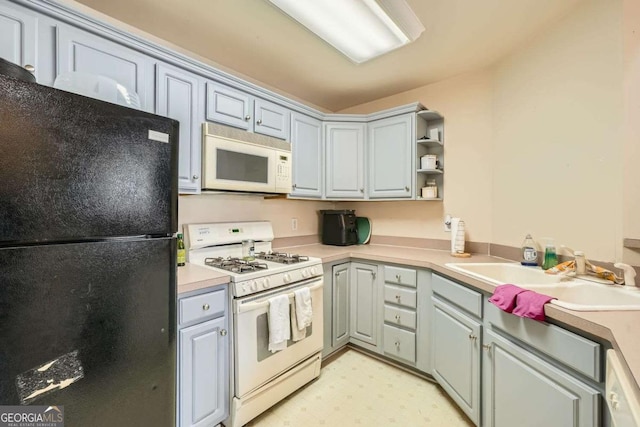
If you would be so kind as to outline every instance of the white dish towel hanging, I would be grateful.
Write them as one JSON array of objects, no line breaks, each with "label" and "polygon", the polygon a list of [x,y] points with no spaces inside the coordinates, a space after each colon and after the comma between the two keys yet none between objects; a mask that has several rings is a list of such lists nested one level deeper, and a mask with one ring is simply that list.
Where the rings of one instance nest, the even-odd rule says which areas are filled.
[{"label": "white dish towel hanging", "polygon": [[269,299],[268,321],[269,337],[269,342],[268,349],[273,353],[287,348],[287,341],[291,338],[290,329],[290,319],[289,298],[286,294],[273,297]]},{"label": "white dish towel hanging", "polygon": [[295,308],[297,319],[298,329],[302,329],[307,327],[311,325],[313,316],[311,296],[310,291],[308,287],[297,289],[294,292],[295,304]]}]

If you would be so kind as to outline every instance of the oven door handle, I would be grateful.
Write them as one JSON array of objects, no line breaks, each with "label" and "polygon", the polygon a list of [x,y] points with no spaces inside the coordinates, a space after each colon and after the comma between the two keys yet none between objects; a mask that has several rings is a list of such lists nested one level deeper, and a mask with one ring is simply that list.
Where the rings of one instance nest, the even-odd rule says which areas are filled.
[{"label": "oven door handle", "polygon": [[[254,310],[265,307],[268,307],[270,301],[266,301],[249,303],[243,304],[238,306],[237,311],[238,313],[242,313]],[[322,281],[315,285],[309,287],[310,292],[320,288],[324,285]],[[294,298],[294,291],[287,294],[290,300]]]}]

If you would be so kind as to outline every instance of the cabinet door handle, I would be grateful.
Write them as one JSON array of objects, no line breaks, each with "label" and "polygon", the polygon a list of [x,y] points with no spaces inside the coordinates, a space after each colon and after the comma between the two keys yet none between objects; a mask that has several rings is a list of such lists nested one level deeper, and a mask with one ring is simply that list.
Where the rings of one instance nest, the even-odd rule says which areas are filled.
[{"label": "cabinet door handle", "polygon": [[371,273],[372,277],[372,279],[375,279],[376,277],[376,273],[372,271]]},{"label": "cabinet door handle", "polygon": [[206,303],[203,306],[203,310],[206,311],[208,311],[210,309],[210,305]]},{"label": "cabinet door handle", "polygon": [[411,191],[410,190],[408,186],[405,186],[405,191],[407,192]]},{"label": "cabinet door handle", "polygon": [[336,279],[338,276],[339,278],[340,272],[336,272],[335,275]]},{"label": "cabinet door handle", "polygon": [[364,193],[364,188],[361,188],[360,191],[362,193]]},{"label": "cabinet door handle", "polygon": [[297,184],[293,184],[292,187],[293,189],[297,188]]},{"label": "cabinet door handle", "polygon": [[400,315],[395,315],[395,318],[397,322],[400,322]]},{"label": "cabinet door handle", "polygon": [[246,120],[244,121],[248,121],[252,118],[251,117],[250,115],[246,115],[244,119]]},{"label": "cabinet door handle", "polygon": [[472,334],[469,334],[469,339],[473,341],[477,340],[478,337]]},{"label": "cabinet door handle", "polygon": [[396,340],[395,345],[398,349],[400,347],[400,343],[401,342],[397,341]]},{"label": "cabinet door handle", "polygon": [[197,175],[193,175],[192,178],[194,181],[199,179],[199,176]]},{"label": "cabinet door handle", "polygon": [[401,282],[401,276],[400,274],[396,274],[396,276],[395,276],[398,282]]},{"label": "cabinet door handle", "polygon": [[221,331],[220,329],[220,334],[221,336],[225,336],[227,335],[227,331],[226,329],[222,329]]},{"label": "cabinet door handle", "polygon": [[484,350],[489,351],[491,350],[492,346],[491,344],[483,344],[482,346]]},{"label": "cabinet door handle", "polygon": [[35,67],[33,65],[27,64],[24,66],[24,70],[25,69],[31,73],[34,73],[35,71]]},{"label": "cabinet door handle", "polygon": [[256,123],[259,125],[263,124],[262,123],[262,121],[260,118],[259,121],[258,119]]}]

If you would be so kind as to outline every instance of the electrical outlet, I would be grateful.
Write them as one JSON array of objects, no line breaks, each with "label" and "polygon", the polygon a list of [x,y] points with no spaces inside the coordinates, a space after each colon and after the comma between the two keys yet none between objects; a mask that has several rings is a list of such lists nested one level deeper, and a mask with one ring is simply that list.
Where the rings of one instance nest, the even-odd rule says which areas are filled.
[{"label": "electrical outlet", "polygon": [[451,216],[452,215],[446,214],[444,220],[444,231],[447,232],[451,232]]},{"label": "electrical outlet", "polygon": [[291,229],[292,231],[296,231],[298,228],[298,222],[297,218],[292,218],[291,221]]}]

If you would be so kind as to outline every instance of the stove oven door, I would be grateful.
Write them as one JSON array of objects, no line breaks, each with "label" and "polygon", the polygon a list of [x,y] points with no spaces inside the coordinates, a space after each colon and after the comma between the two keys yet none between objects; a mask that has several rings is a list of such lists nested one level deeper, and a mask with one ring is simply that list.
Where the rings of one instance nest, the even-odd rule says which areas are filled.
[{"label": "stove oven door", "polygon": [[[256,389],[313,355],[321,351],[323,346],[323,281],[321,277],[271,291],[234,300],[235,356],[235,395],[239,398]],[[294,303],[294,290],[302,287],[309,287],[311,292],[313,317],[311,326],[307,327],[307,333],[305,338],[297,342],[289,341],[286,349],[272,354],[268,349],[269,337],[267,315],[269,304],[268,300],[276,295],[289,294],[290,304]]]}]

